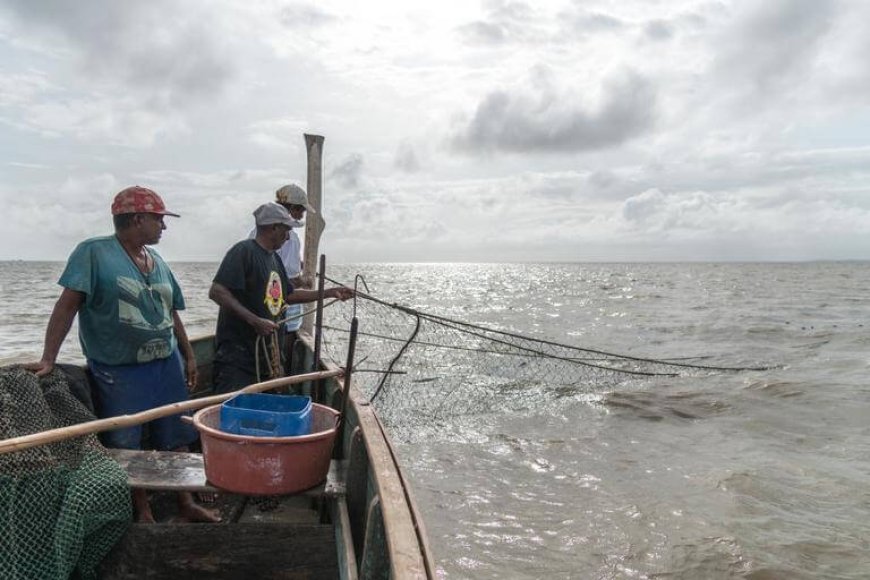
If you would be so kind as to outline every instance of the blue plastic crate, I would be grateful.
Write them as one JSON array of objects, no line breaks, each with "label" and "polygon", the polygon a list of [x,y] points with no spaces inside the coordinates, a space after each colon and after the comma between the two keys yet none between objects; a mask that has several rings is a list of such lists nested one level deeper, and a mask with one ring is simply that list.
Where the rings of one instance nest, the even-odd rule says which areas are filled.
[{"label": "blue plastic crate", "polygon": [[220,429],[225,432],[241,435],[264,437],[279,437],[305,435],[311,432],[312,411],[310,396],[279,395],[255,393],[237,395],[222,404],[220,412]]}]

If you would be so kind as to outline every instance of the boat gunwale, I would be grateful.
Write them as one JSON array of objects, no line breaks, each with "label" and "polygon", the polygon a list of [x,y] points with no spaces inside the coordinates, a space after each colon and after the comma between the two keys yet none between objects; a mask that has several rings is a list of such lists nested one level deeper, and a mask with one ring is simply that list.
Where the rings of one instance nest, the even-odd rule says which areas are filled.
[{"label": "boat gunwale", "polygon": [[[348,400],[357,418],[357,424],[361,430],[368,457],[369,468],[381,507],[393,578],[437,578],[434,567],[434,562],[421,516],[414,500],[412,491],[388,435],[375,410],[360,390],[355,387],[351,380],[351,391]],[[312,337],[300,330],[297,335],[310,349],[314,341]],[[329,361],[321,360],[323,370],[337,370],[339,366]],[[344,389],[344,377],[332,377]]]}]

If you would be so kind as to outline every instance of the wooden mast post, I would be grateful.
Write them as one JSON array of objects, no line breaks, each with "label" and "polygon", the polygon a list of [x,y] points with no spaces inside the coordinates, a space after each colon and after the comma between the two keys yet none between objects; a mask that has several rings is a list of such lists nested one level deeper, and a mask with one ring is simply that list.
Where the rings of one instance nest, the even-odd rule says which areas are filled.
[{"label": "wooden mast post", "polygon": [[[313,280],[318,263],[319,249],[319,241],[325,226],[325,221],[322,215],[322,152],[324,137],[319,135],[304,134],[307,154],[307,195],[309,204],[317,213],[309,213],[306,217],[305,243],[303,261],[303,274],[306,280]],[[303,318],[302,330],[311,336],[314,322],[310,315]],[[313,308],[309,305],[305,305],[305,309],[309,314]]]}]

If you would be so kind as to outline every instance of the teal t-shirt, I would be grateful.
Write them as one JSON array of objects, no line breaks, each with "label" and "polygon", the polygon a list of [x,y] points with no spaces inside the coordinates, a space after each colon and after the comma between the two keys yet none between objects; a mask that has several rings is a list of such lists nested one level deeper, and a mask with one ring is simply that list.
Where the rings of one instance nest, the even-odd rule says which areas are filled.
[{"label": "teal t-shirt", "polygon": [[154,267],[148,275],[144,274],[137,268],[116,237],[112,235],[89,239],[79,244],[71,255],[58,283],[63,287],[84,293],[86,298],[79,312],[79,336],[84,354],[88,358],[104,364],[115,365],[143,363],[168,357],[176,347],[172,311],[185,309],[184,299],[176,279],[162,258],[153,249],[145,248],[153,259]]}]

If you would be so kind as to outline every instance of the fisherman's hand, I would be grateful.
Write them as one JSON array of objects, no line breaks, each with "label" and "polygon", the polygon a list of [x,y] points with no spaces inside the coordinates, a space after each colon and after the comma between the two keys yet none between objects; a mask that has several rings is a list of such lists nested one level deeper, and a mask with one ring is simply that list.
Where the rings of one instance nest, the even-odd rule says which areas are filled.
[{"label": "fisherman's hand", "polygon": [[331,298],[336,298],[343,301],[347,300],[353,297],[355,293],[352,289],[344,287],[335,287],[326,291],[324,294]]},{"label": "fisherman's hand", "polygon": [[195,358],[192,354],[186,358],[185,366],[187,387],[189,391],[193,391],[197,385],[198,372]]},{"label": "fisherman's hand", "polygon": [[55,365],[53,361],[43,359],[38,362],[23,364],[24,369],[35,373],[37,377],[42,377],[48,375],[53,370]]},{"label": "fisherman's hand", "polygon": [[266,336],[271,334],[278,329],[278,325],[274,322],[270,320],[263,318],[257,318],[251,322],[251,324],[259,336]]}]

